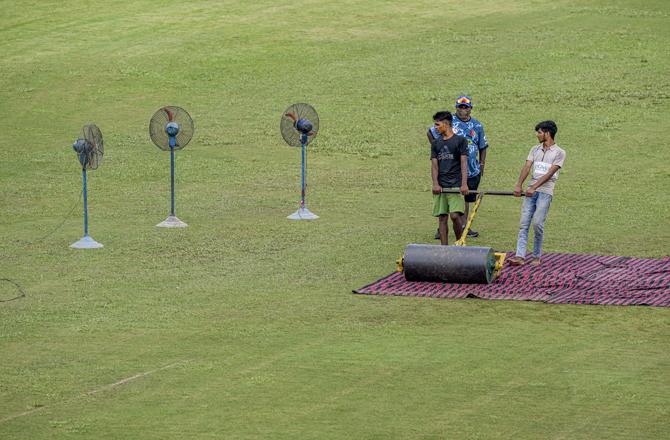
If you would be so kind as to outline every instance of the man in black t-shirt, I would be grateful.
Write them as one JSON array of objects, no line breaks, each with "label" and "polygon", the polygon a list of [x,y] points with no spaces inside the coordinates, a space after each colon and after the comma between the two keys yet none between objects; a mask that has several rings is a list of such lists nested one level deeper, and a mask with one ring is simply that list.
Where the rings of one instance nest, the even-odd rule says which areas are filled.
[{"label": "man in black t-shirt", "polygon": [[457,241],[461,237],[463,228],[462,215],[464,211],[464,200],[460,194],[450,194],[442,193],[442,189],[458,189],[464,195],[468,195],[467,176],[468,145],[465,138],[454,133],[452,129],[452,114],[447,111],[436,113],[433,117],[437,132],[441,135],[431,142],[431,165],[433,204],[433,216],[438,217],[441,244],[448,245],[448,218],[452,220]]}]

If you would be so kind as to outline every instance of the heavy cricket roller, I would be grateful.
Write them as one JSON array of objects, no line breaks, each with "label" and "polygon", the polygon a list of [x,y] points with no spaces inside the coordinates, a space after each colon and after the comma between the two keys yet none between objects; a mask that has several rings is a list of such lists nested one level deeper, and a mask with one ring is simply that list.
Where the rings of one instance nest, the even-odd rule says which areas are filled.
[{"label": "heavy cricket roller", "polygon": [[[470,214],[465,228],[460,239],[452,246],[417,244],[410,244],[406,246],[404,254],[398,261],[398,271],[403,272],[407,281],[424,281],[443,282],[463,284],[488,284],[492,282],[499,276],[502,269],[506,254],[495,251],[489,247],[465,246],[466,237],[475,217],[484,195],[500,195],[513,196],[514,192],[488,191],[469,191],[478,195]],[[442,193],[461,193],[457,190],[443,190]]]}]

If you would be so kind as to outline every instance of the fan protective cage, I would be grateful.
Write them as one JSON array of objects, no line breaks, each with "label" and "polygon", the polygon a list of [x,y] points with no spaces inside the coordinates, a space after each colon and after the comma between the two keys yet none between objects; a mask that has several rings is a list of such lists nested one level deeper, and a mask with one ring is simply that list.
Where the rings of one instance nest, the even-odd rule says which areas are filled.
[{"label": "fan protective cage", "polygon": [[311,122],[312,126],[312,131],[308,134],[306,144],[309,144],[317,136],[319,129],[319,118],[317,112],[310,104],[302,103],[297,103],[289,106],[282,114],[280,121],[280,130],[283,138],[289,146],[301,147],[301,132],[296,128],[294,119],[288,115],[292,115],[296,120],[305,119]]},{"label": "fan protective cage", "polygon": [[150,138],[156,146],[162,150],[170,151],[169,137],[166,131],[166,127],[169,122],[173,122],[177,123],[179,127],[179,132],[175,137],[176,143],[173,150],[178,150],[184,148],[190,141],[194,133],[194,124],[190,115],[182,108],[175,106],[165,106],[156,111],[150,120],[149,129]]},{"label": "fan protective cage", "polygon": [[87,144],[87,150],[85,160],[85,164],[81,164],[88,170],[95,170],[102,163],[104,152],[104,146],[103,137],[100,129],[94,124],[87,124],[82,127],[79,139],[84,139]]}]

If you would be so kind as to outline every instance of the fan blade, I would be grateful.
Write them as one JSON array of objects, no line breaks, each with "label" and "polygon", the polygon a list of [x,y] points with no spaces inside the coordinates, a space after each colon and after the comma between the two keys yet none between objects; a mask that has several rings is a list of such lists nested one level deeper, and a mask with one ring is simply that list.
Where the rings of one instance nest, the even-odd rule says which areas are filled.
[{"label": "fan blade", "polygon": [[168,118],[168,122],[172,122],[174,121],[174,117],[172,112],[168,107],[164,107],[162,110],[166,113]]}]

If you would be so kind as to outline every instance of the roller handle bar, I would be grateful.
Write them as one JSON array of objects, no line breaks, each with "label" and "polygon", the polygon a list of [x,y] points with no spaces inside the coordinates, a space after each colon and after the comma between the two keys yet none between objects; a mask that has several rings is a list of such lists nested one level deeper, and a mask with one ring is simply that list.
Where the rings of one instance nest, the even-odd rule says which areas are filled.
[{"label": "roller handle bar", "polygon": [[[514,192],[508,191],[500,191],[478,190],[469,190],[469,194],[497,195],[508,196],[514,196]],[[455,194],[460,194],[460,190],[456,189],[442,189],[442,193]],[[521,192],[521,196],[525,196],[525,192]]]}]

